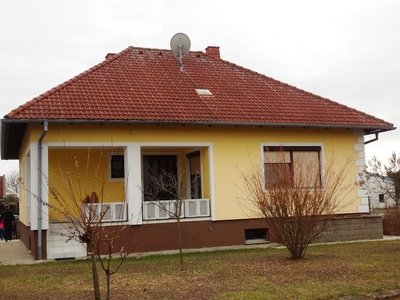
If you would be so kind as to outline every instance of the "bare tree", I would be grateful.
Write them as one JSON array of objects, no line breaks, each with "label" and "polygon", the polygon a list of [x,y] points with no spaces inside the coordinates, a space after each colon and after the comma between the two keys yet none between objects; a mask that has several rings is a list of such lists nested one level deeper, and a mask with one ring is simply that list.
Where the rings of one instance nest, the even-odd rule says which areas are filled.
[{"label": "bare tree", "polygon": [[386,194],[390,198],[394,199],[397,207],[399,207],[400,201],[400,157],[394,152],[392,152],[387,164],[383,163],[374,156],[370,161],[368,161],[367,165],[363,171],[360,175],[361,183],[369,192],[379,194]]},{"label": "bare tree", "polygon": [[[111,276],[118,271],[128,255],[133,252],[134,247],[133,242],[133,235],[127,237],[129,249],[121,247],[118,252],[115,249],[122,236],[127,223],[125,199],[124,194],[119,203],[120,207],[118,221],[111,223],[105,221],[110,212],[110,204],[103,201],[105,197],[104,192],[107,182],[105,178],[107,174],[100,175],[102,153],[100,154],[99,162],[95,168],[91,170],[89,161],[91,157],[89,149],[84,168],[80,167],[80,162],[76,159],[71,163],[65,154],[65,162],[59,162],[59,169],[58,174],[51,174],[52,181],[47,178],[49,191],[54,201],[48,201],[51,203],[46,203],[39,199],[41,204],[47,206],[61,217],[63,226],[68,233],[59,233],[69,240],[75,240],[86,246],[87,252],[90,259],[90,266],[93,278],[94,300],[101,300],[100,283],[97,263],[99,263],[105,275],[106,281],[106,299],[110,299],[111,289]],[[108,203],[112,197],[107,195]],[[84,169],[86,174],[81,174]],[[86,181],[89,177],[92,180]]]},{"label": "bare tree", "polygon": [[[164,170],[156,172],[150,169],[148,174],[149,178],[149,189],[143,191],[144,195],[144,200],[150,201],[160,209],[167,213],[170,218],[176,220],[177,224],[177,233],[179,250],[180,260],[180,269],[184,271],[183,252],[183,247],[181,231],[181,221],[184,216],[184,205],[185,199],[190,198],[190,196],[187,188],[179,178],[183,178],[184,170],[180,168],[180,176],[170,173]],[[194,178],[193,183],[198,179]]]},{"label": "bare tree", "polygon": [[15,197],[15,198],[19,198],[20,196],[20,188],[21,184],[20,175],[18,170],[14,169],[7,173],[5,177],[6,187],[6,192],[5,190],[6,195],[11,195]]},{"label": "bare tree", "polygon": [[343,200],[352,190],[352,185],[344,182],[353,161],[347,158],[342,167],[338,168],[333,160],[324,166],[319,160],[306,159],[293,161],[289,164],[285,163],[285,151],[281,149],[267,156],[263,169],[252,161],[249,172],[241,172],[244,188],[245,200],[252,202],[245,207],[253,207],[250,212],[264,218],[268,227],[268,231],[285,245],[289,251],[293,260],[303,258],[309,245],[328,228],[328,221],[332,219],[335,214],[346,205]]},{"label": "bare tree", "polygon": [[365,187],[371,194],[383,194],[386,199],[393,199],[395,202],[395,206],[386,210],[383,216],[383,231],[385,235],[400,235],[400,159],[400,155],[398,155],[394,152],[393,152],[386,164],[377,159],[375,156],[368,162],[366,167],[360,175],[361,181],[360,179],[361,185]]}]

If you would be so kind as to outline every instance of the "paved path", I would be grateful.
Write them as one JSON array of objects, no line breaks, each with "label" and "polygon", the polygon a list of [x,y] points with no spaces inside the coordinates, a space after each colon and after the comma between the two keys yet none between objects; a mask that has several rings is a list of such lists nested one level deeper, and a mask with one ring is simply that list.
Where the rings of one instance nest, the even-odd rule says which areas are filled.
[{"label": "paved path", "polygon": [[3,239],[0,243],[0,266],[3,265],[27,264],[32,264],[36,262],[33,257],[23,243],[19,240],[13,240],[6,242]]}]

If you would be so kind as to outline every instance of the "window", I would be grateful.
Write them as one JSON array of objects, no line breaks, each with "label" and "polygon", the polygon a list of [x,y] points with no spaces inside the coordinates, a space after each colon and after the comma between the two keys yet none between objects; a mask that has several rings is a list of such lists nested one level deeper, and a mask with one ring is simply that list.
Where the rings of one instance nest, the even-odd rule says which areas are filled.
[{"label": "window", "polygon": [[[158,200],[173,200],[176,196],[175,184],[171,181],[177,181],[177,155],[143,155],[143,167],[144,189],[144,197],[145,201]],[[155,191],[154,183],[152,183],[152,177],[155,180],[165,180],[165,183],[168,187],[169,191],[164,190],[160,191]]]},{"label": "window", "polygon": [[202,199],[202,195],[201,174],[200,151],[196,151],[194,152],[188,153],[186,156],[188,160],[190,179],[190,183],[191,199]]},{"label": "window", "polygon": [[384,194],[379,194],[379,201],[380,203],[384,203],[385,201],[385,199]]},{"label": "window", "polygon": [[264,173],[265,187],[266,189],[274,187],[295,187],[310,188],[318,186],[321,186],[321,167],[320,163],[321,151],[321,146],[306,146],[302,147],[298,146],[286,146],[282,147],[270,146],[264,146]]},{"label": "window", "polygon": [[110,157],[110,179],[123,179],[124,177],[124,155],[122,154],[111,154]]},{"label": "window", "polygon": [[254,229],[245,229],[245,243],[247,244],[260,243],[264,242],[264,244],[267,240],[267,234],[268,230],[265,228],[256,228]]}]

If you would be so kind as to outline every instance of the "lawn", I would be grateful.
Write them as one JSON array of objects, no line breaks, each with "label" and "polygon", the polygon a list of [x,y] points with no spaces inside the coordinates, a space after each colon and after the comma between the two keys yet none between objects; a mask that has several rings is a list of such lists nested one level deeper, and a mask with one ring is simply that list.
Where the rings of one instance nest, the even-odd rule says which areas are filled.
[{"label": "lawn", "polygon": [[[305,259],[296,261],[290,260],[286,249],[269,248],[222,251],[185,254],[185,271],[179,270],[179,257],[175,255],[165,255],[131,258],[125,262],[121,270],[112,277],[112,299],[375,299],[377,295],[400,293],[400,241],[380,241],[377,242],[352,243],[328,245],[316,245],[309,248]],[[32,265],[0,266],[0,299],[93,299],[90,270],[87,262],[83,260],[39,263]]]}]

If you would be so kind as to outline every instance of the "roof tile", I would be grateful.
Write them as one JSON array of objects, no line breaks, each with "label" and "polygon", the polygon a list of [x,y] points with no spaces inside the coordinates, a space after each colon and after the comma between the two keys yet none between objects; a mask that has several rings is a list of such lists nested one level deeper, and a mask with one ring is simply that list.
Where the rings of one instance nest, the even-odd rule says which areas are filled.
[{"label": "roof tile", "polygon": [[[294,87],[224,60],[215,58],[202,52],[190,52],[183,57],[184,70],[180,71],[178,58],[169,50],[128,47],[120,53],[109,56],[106,60],[84,72],[24,104],[7,114],[4,118],[20,120],[64,120],[77,121],[81,120],[128,121],[161,121],[184,122],[289,125],[337,126],[386,128],[390,130],[393,124],[338,103]],[[195,89],[208,89],[213,95],[199,95]]]}]

